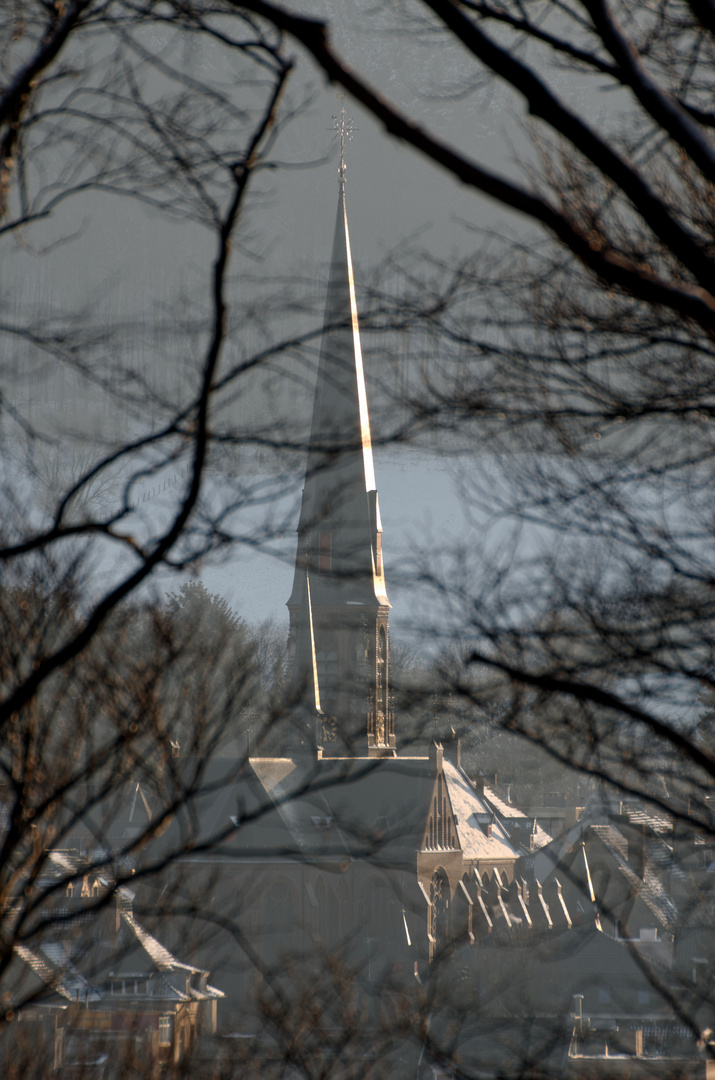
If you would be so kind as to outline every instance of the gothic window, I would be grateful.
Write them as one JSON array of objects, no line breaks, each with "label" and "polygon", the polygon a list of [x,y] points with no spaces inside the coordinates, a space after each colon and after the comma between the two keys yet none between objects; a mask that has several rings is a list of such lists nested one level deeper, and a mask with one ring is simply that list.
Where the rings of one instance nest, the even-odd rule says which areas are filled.
[{"label": "gothic window", "polygon": [[389,920],[390,898],[387,884],[382,880],[375,878],[370,882],[367,893],[368,907],[368,923],[367,930],[369,938],[374,940],[385,939],[389,934]]},{"label": "gothic window", "polygon": [[329,531],[321,531],[319,534],[319,550],[318,569],[320,574],[327,574],[331,572],[332,568],[332,533]]},{"label": "gothic window", "polygon": [[270,886],[265,909],[266,954],[271,964],[278,964],[292,948],[295,916],[292,890],[288,882],[276,881]]},{"label": "gothic window", "polygon": [[335,891],[329,887],[326,891],[325,918],[326,926],[325,940],[328,947],[333,950],[339,947],[341,942],[340,923],[340,906]]},{"label": "gothic window", "polygon": [[440,774],[438,781],[437,813],[438,819],[438,845],[441,849],[445,846],[444,829],[443,796],[442,792],[443,788],[442,776]]},{"label": "gothic window", "polygon": [[441,951],[447,943],[449,930],[449,899],[450,895],[449,882],[446,873],[442,868],[438,868],[433,874],[430,885],[430,910],[431,934],[434,940],[436,951]]},{"label": "gothic window", "polygon": [[377,703],[378,711],[382,712],[383,717],[387,715],[387,641],[384,626],[379,629],[377,665],[376,681],[377,691]]},{"label": "gothic window", "polygon": [[331,649],[322,649],[317,651],[316,658],[319,687],[322,693],[334,692],[337,687],[338,677],[338,663],[337,650],[333,648]]}]

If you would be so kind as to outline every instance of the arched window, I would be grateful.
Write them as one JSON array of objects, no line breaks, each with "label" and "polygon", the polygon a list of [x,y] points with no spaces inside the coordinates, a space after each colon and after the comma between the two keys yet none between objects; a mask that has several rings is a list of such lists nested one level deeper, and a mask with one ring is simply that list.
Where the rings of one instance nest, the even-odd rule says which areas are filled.
[{"label": "arched window", "polygon": [[383,716],[387,715],[388,702],[387,671],[387,640],[384,627],[380,627],[378,638],[377,677],[377,709],[382,712]]},{"label": "arched window", "polygon": [[293,891],[288,883],[279,880],[272,883],[269,889],[265,909],[266,955],[270,964],[275,965],[281,962],[292,950],[294,938],[295,920],[295,909],[293,897]]},{"label": "arched window", "polygon": [[441,849],[445,846],[444,841],[444,833],[443,794],[442,795],[443,787],[442,777],[440,773],[438,781],[437,814],[438,820],[438,845]]},{"label": "arched window", "polygon": [[363,895],[365,903],[364,909],[366,925],[365,930],[367,939],[374,942],[387,940],[394,930],[391,921],[393,895],[389,883],[385,878],[373,877],[368,884]]},{"label": "arched window", "polygon": [[430,885],[430,906],[431,934],[434,940],[436,952],[438,953],[446,946],[449,935],[449,907],[450,893],[448,877],[442,868],[438,868],[433,874]]},{"label": "arched window", "polygon": [[326,695],[335,693],[338,681],[338,658],[336,648],[318,650],[316,656],[318,680],[321,693]]}]

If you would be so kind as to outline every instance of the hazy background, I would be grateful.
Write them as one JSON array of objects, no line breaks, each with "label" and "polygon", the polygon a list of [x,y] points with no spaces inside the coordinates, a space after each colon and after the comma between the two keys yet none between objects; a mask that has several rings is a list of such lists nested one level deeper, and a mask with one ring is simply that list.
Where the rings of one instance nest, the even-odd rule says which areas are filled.
[{"label": "hazy background", "polygon": [[[137,371],[160,402],[177,400],[190,384],[204,338],[171,333],[176,320],[201,311],[208,300],[214,237],[197,224],[165,215],[125,197],[90,191],[60,204],[51,220],[15,237],[11,254],[0,266],[0,288],[8,321],[65,319],[74,311],[93,334],[93,366],[84,374],[6,334],[5,384],[12,387],[19,409],[48,440],[34,454],[32,471],[16,481],[12,437],[6,429],[5,471],[20,485],[21,501],[47,509],[56,490],[94,453],[141,433],[147,423],[143,390],[124,408],[106,391],[106,373]],[[275,340],[319,326],[337,201],[337,149],[332,120],[343,102],[294,48],[299,60],[283,109],[295,112],[281,134],[272,158],[282,167],[263,174],[252,195],[248,229],[241,229],[229,296],[231,328],[224,353],[224,367]],[[407,21],[401,5],[365,3],[315,3],[314,14],[329,17],[336,49],[413,118],[495,171],[513,174],[532,151],[521,129],[521,108],[512,94],[496,84],[474,84],[465,104],[462,96],[472,72],[460,50]],[[344,103],[357,131],[347,147],[347,202],[360,308],[366,285],[390,256],[408,265],[418,247],[448,261],[479,247],[491,231],[524,230],[522,222],[473,194],[389,138],[350,101]],[[387,575],[395,629],[418,622],[427,595],[399,572],[414,564],[420,547],[486,529],[489,514],[472,512],[454,481],[454,461],[440,456],[438,438],[428,452],[379,446],[394,425],[402,381],[409,384],[414,342],[407,339],[394,356],[382,356],[380,338],[366,331],[364,341]],[[217,458],[204,493],[210,506],[227,478],[252,493],[230,521],[242,542],[226,556],[194,566],[193,571],[247,620],[274,617],[286,622],[303,464],[298,455],[271,455],[253,446]],[[313,346],[245,376],[218,414],[242,432],[281,430],[287,422],[299,426],[309,421],[316,350]],[[167,510],[181,465],[133,484],[129,497],[148,535]],[[209,45],[196,52],[185,38],[181,60],[187,72],[229,84],[233,74]],[[93,560],[98,590],[120,565],[115,549],[103,549]],[[480,461],[478,444],[461,466],[504,483],[497,463]],[[155,27],[146,30],[145,48],[176,60],[169,37]],[[582,102],[587,88],[566,74],[570,96]],[[176,588],[176,575],[159,575],[155,589]],[[266,499],[252,497],[265,484]]]}]

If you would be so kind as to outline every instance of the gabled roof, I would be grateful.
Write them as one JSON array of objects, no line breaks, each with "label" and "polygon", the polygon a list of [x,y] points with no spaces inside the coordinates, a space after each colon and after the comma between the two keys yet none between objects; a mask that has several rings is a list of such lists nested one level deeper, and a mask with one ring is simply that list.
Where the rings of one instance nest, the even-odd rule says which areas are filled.
[{"label": "gabled roof", "polygon": [[49,988],[70,1002],[80,1001],[81,1003],[96,1002],[101,999],[101,992],[79,973],[60,943],[48,942],[35,949],[20,945],[15,946],[14,952],[30,966],[35,975]]},{"label": "gabled roof", "polygon": [[204,765],[203,792],[195,799],[191,808],[181,807],[160,842],[175,850],[184,843],[188,860],[274,862],[279,860],[374,858],[386,864],[392,858],[397,866],[420,849],[435,779],[434,764],[427,758],[317,758],[305,752],[292,758],[252,758],[246,763],[219,759]]},{"label": "gabled roof", "polygon": [[[493,811],[485,798],[481,797],[464,772],[447,759],[443,763],[445,780],[455,818],[459,842],[464,858],[470,860],[492,860],[496,862],[516,859],[518,854],[511,844],[506,828]],[[491,836],[487,835],[491,824]]]},{"label": "gabled roof", "polygon": [[[506,823],[517,823],[522,822],[526,823],[531,820],[526,814],[515,806],[502,799],[489,785],[484,784],[484,796],[488,803],[502,819]],[[552,842],[552,836],[539,824],[538,819],[534,819],[534,825],[533,832],[535,849],[541,849]]]},{"label": "gabled roof", "polygon": [[657,873],[652,866],[646,865],[643,877],[637,875],[627,860],[628,844],[626,839],[614,826],[594,825],[590,827],[614,856],[618,871],[628,882],[632,890],[648,907],[662,926],[669,930],[674,929],[677,919],[677,906],[664,887]]},{"label": "gabled roof", "polygon": [[[99,951],[83,948],[77,957],[72,955],[76,940],[49,940],[32,947],[17,945],[14,950],[17,956],[27,964],[46,987],[69,1002],[80,1002],[85,1005],[96,1005],[110,997],[111,981],[127,977],[151,980],[151,990],[146,1000],[174,1001],[211,1000],[223,997],[223,993],[207,984],[208,971],[182,963],[136,920],[132,910],[134,895],[128,888],[117,889],[120,916],[115,946],[108,949],[100,931],[102,915],[114,920],[112,911],[95,912],[94,945],[100,944]],[[89,978],[78,969],[78,964],[91,972]]]},{"label": "gabled roof", "polygon": [[284,825],[296,852],[319,858],[342,857],[375,859],[381,863],[398,866],[414,859],[414,853],[420,848],[434,784],[434,767],[428,758],[389,758],[327,758],[312,762],[289,762],[285,759],[253,759],[250,765]]}]

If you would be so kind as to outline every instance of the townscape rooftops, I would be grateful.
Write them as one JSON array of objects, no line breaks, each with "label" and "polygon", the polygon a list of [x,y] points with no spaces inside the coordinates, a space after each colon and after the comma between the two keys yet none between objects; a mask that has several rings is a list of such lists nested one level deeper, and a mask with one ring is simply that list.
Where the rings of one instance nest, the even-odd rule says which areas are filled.
[{"label": "townscape rooftops", "polygon": [[[111,983],[127,977],[145,979],[150,989],[147,996],[154,1001],[173,1002],[211,1000],[223,997],[223,992],[207,984],[208,972],[182,963],[138,922],[130,910],[122,910],[121,915],[121,926],[129,930],[130,938],[124,941],[113,961],[112,971],[105,971],[96,959],[90,958],[94,977],[90,980],[78,970],[67,943],[60,941],[47,941],[33,948],[21,945],[15,947],[15,954],[27,964],[46,987],[69,1002],[80,1002],[85,1005],[97,1004],[112,997]],[[125,902],[134,897],[128,889],[117,890]],[[145,956],[144,962],[137,955],[137,944]],[[191,976],[205,977],[197,980]]]},{"label": "townscape rooftops", "polygon": [[[530,817],[524,812],[501,798],[491,786],[484,784],[484,795],[490,807],[506,822],[517,822],[522,821],[526,823]],[[539,823],[537,818],[533,832],[534,838],[534,848],[539,849],[544,847],[552,841],[552,837]]]},{"label": "townscape rooftops", "polygon": [[666,890],[655,868],[646,863],[642,878],[637,874],[628,860],[628,840],[613,825],[590,825],[591,829],[614,855],[618,871],[625,877],[632,889],[647,905],[661,925],[670,931],[675,927],[677,919],[677,906]]}]

